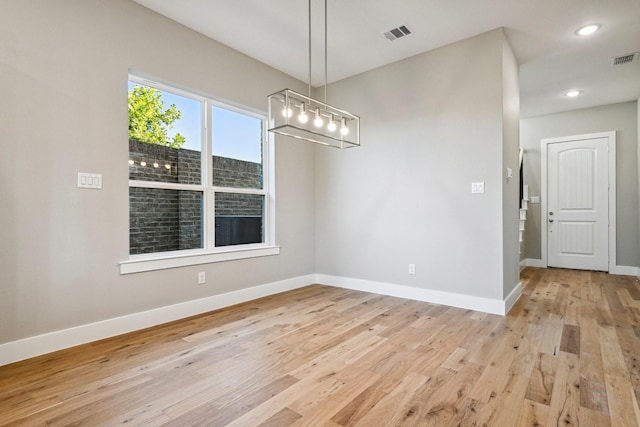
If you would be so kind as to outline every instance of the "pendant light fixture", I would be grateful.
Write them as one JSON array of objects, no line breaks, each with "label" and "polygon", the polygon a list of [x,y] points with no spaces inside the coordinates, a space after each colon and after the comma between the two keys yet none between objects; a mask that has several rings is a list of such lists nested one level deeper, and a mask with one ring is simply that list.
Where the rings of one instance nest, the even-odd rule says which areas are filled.
[{"label": "pendant light fixture", "polygon": [[324,79],[324,102],[311,97],[311,0],[308,3],[309,25],[309,72],[308,95],[304,95],[289,89],[285,89],[268,96],[268,114],[269,118],[268,131],[278,134],[338,148],[347,148],[360,146],[359,135],[359,117],[348,112],[330,105],[327,102],[327,0],[324,0]]}]

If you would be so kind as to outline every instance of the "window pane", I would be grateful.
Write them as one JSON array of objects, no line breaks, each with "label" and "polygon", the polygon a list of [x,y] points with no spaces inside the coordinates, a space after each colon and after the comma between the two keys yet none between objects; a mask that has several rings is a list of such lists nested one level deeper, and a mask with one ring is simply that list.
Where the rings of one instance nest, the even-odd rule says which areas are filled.
[{"label": "window pane", "polygon": [[254,117],[217,107],[212,107],[213,159],[213,185],[220,187],[243,188],[250,188],[263,189],[263,168],[262,161],[263,137],[262,120]]},{"label": "window pane", "polygon": [[216,246],[224,246],[264,242],[264,195],[224,193],[215,193],[215,238]]},{"label": "window pane", "polygon": [[201,184],[201,143],[202,139],[201,102],[129,81],[129,179],[136,180],[190,184]]},{"label": "window pane", "polygon": [[141,254],[201,248],[203,247],[202,228],[202,219],[203,203],[202,192],[175,190],[142,188],[130,187],[129,192],[130,220],[130,254]]}]

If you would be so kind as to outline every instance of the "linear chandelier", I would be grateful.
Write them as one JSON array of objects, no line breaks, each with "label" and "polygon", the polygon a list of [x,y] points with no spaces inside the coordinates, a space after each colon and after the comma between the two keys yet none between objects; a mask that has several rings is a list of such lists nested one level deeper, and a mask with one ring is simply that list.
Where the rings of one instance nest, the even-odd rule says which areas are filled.
[{"label": "linear chandelier", "polygon": [[278,134],[337,148],[347,148],[360,146],[359,134],[360,130],[360,118],[344,110],[332,106],[327,103],[327,0],[324,1],[324,53],[325,57],[324,84],[324,102],[311,98],[311,0],[308,3],[309,25],[309,71],[308,96],[299,93],[289,89],[284,89],[268,96],[269,131]]}]

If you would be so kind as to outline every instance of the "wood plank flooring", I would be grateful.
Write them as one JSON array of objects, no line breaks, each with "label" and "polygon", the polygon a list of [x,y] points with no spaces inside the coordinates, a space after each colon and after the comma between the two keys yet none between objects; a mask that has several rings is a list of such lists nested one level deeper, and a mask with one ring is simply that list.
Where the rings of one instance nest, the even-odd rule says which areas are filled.
[{"label": "wood plank flooring", "polygon": [[316,285],[219,310],[208,314],[0,367],[0,426],[328,426],[640,426],[640,285],[634,277],[568,270],[527,268],[522,272],[523,295],[507,317],[348,290]]}]

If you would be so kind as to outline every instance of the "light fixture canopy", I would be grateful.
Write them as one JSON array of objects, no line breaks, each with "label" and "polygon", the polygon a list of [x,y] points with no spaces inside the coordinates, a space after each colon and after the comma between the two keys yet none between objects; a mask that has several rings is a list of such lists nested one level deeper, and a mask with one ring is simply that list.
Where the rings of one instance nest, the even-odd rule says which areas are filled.
[{"label": "light fixture canopy", "polygon": [[[284,89],[268,96],[268,131],[274,133],[337,148],[347,148],[360,146],[359,136],[360,118],[344,110],[335,107],[327,103],[327,0],[324,0],[324,33],[325,67],[324,102],[311,97],[311,0],[308,3],[309,25],[309,72],[308,97],[289,89]],[[314,112],[314,120],[309,120],[308,112]],[[301,113],[297,115],[292,114],[297,108]],[[340,123],[340,132],[336,131]]]},{"label": "light fixture canopy", "polygon": [[598,24],[589,24],[578,29],[576,32],[577,35],[584,36],[592,34],[600,29],[600,25]]}]

